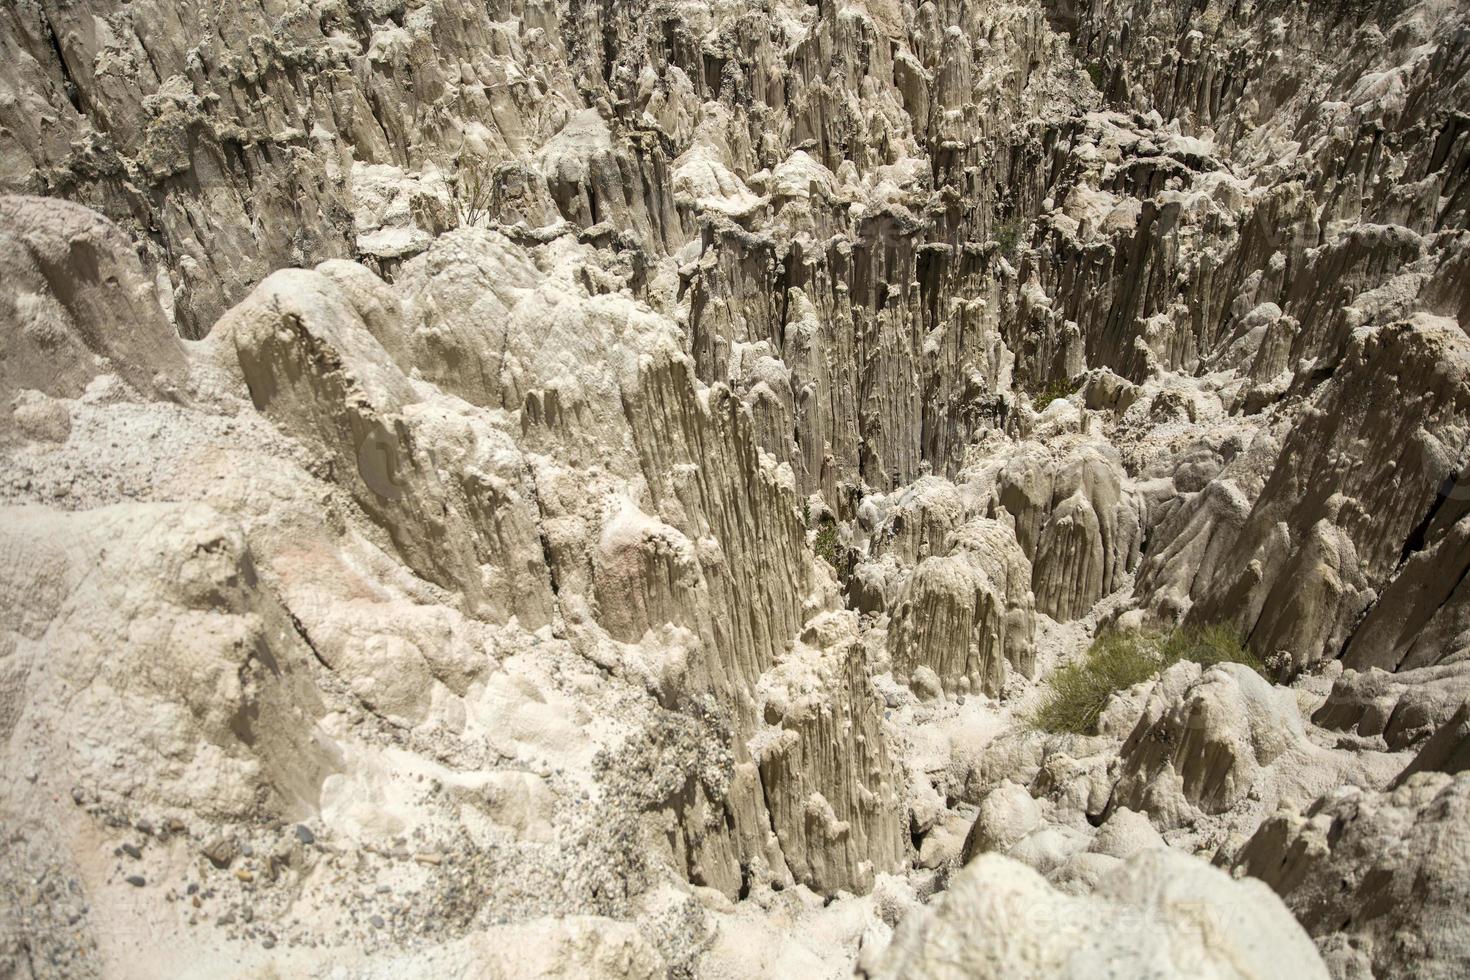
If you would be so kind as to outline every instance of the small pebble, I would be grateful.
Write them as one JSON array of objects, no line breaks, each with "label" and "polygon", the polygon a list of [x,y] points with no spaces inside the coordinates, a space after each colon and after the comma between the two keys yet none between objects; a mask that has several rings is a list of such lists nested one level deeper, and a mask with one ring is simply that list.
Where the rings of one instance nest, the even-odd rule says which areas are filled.
[{"label": "small pebble", "polygon": [[314,834],[309,828],[304,825],[298,824],[295,828],[295,835],[300,842],[307,845],[314,844],[316,839]]},{"label": "small pebble", "polygon": [[135,887],[143,887],[146,883],[146,879],[140,875],[129,875],[124,880]]},{"label": "small pebble", "polygon": [[379,914],[375,914],[370,917],[369,921],[372,926],[377,929],[383,929],[385,926],[385,920]]},{"label": "small pebble", "polygon": [[122,843],[121,850],[131,858],[136,859],[141,858],[141,851],[137,846],[130,843]]}]

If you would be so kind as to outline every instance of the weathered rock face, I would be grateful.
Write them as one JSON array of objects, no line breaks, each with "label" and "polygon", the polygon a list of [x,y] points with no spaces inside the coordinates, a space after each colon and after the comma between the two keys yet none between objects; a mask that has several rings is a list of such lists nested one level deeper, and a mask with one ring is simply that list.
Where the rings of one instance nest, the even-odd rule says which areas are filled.
[{"label": "weathered rock face", "polygon": [[1470,693],[1470,674],[1462,664],[1450,664],[1389,673],[1375,668],[1365,672],[1347,671],[1334,683],[1331,692],[1312,718],[1313,722],[1325,728],[1348,731],[1367,737],[1381,736],[1389,750],[1406,749],[1419,743],[1451,718]]},{"label": "weathered rock face", "polygon": [[966,864],[982,854],[993,852],[1003,853],[1036,829],[1041,820],[1038,804],[1025,788],[1008,780],[989,793],[981,803],[974,822],[966,838],[963,857]]},{"label": "weathered rock face", "polygon": [[1028,582],[1029,565],[1007,527],[981,517],[962,526],[948,537],[948,554],[929,556],[916,566],[899,591],[892,614],[888,645],[895,675],[904,681],[922,667],[932,671],[946,690],[952,693],[978,692],[997,697],[1005,682],[1007,666],[1029,676],[1033,669],[1034,616]]},{"label": "weathered rock face", "polygon": [[1466,701],[1445,720],[1425,742],[1408,766],[1395,778],[1394,785],[1401,785],[1418,773],[1426,772],[1459,773],[1470,768],[1470,701]]},{"label": "weathered rock face", "polygon": [[[1218,250],[1191,253],[1173,246],[1188,234],[1202,195],[1162,195],[1140,215],[1127,258],[1136,274],[1101,304],[1079,291],[1104,327],[1082,331],[1105,357],[1140,360],[1135,337],[1161,358],[1201,356],[1236,331],[1233,321],[1261,302],[1272,302],[1299,327],[1291,343],[1291,362],[1341,349],[1366,307],[1360,303],[1422,253],[1424,237],[1464,225],[1466,201],[1452,186],[1467,145],[1462,122],[1436,108],[1465,93],[1467,81],[1450,41],[1458,24],[1435,7],[1386,3],[1354,10],[1272,4],[1243,8],[1219,4],[1187,9],[1126,2],[1086,8],[1052,5],[1055,25],[1074,32],[1109,103],[1159,113],[1184,138],[1130,170],[1153,181],[1176,180],[1222,199],[1230,188],[1202,186],[1196,175],[1216,169],[1212,156],[1230,157],[1271,178],[1271,186],[1246,195]],[[1340,71],[1313,76],[1282,53],[1293,48],[1328,52]],[[1177,280],[1188,283],[1185,303],[1163,287]],[[1159,227],[1141,227],[1151,213]],[[1402,182],[1388,175],[1414,173]]]},{"label": "weathered rock face", "polygon": [[1428,773],[1414,776],[1389,793],[1346,788],[1322,798],[1304,814],[1286,813],[1268,820],[1235,857],[1235,867],[1270,884],[1324,951],[1328,963],[1339,976],[1382,975],[1411,962],[1416,976],[1444,977],[1459,976],[1468,956],[1465,934],[1455,925],[1466,898],[1465,846],[1466,808],[1470,803],[1470,777]]},{"label": "weathered rock face", "polygon": [[533,629],[551,620],[552,600],[548,571],[540,558],[534,490],[527,478],[526,465],[508,434],[479,414],[455,411],[452,405],[423,405],[371,329],[366,318],[377,315],[379,331],[394,331],[397,308],[375,277],[358,266],[326,266],[322,272],[288,271],[274,274],[217,325],[218,343],[232,345],[254,406],[289,434],[322,451],[331,475],[338,474],[364,512],[388,534],[406,565],[427,581],[463,595],[470,615],[503,621],[514,614]]},{"label": "weathered rock face", "polygon": [[[384,205],[383,180],[398,172],[446,173],[468,182],[455,165],[476,158],[488,169],[505,158],[543,148],[544,167],[512,202],[541,218],[560,186],[578,187],[576,163],[546,147],[547,139],[582,107],[567,50],[579,47],[575,32],[560,30],[557,12],[532,5],[493,10],[471,2],[401,5],[267,2],[202,11],[156,0],[84,10],[62,3],[23,3],[6,9],[4,37],[7,89],[18,94],[4,109],[4,190],[63,195],[97,208],[149,241],[148,253],[185,335],[198,336],[274,268],[362,256],[393,263],[460,218],[451,207],[447,216],[432,190],[405,189],[398,205]],[[382,234],[382,211],[399,207],[397,234]]]},{"label": "weathered rock face", "polygon": [[1116,464],[1091,453],[1066,465],[1054,478],[1050,511],[1036,545],[1033,580],[1040,610],[1059,619],[1072,619],[1121,585],[1124,575],[1136,565],[1140,541],[1140,517],[1137,504],[1123,496]]},{"label": "weathered rock face", "polygon": [[[263,0],[205,8],[178,0],[16,0],[0,12],[0,586],[0,974],[192,975],[221,947],[255,971],[279,942],[293,970],[361,974],[822,975],[846,972],[860,942],[870,974],[1066,973],[1114,956],[1122,973],[1316,975],[1321,964],[1261,890],[1149,852],[1165,846],[1233,854],[1272,812],[1338,813],[1348,783],[1398,827],[1434,824],[1468,758],[1464,663],[1470,631],[1470,233],[1470,12],[1451,1],[1287,4],[862,0],[695,5],[649,0]],[[1340,976],[1400,971],[1452,916],[1447,898],[1416,933],[1400,886],[1416,860],[1385,858],[1344,896],[1323,897],[1339,867],[1363,863],[1333,829],[1292,819],[1252,842],[1250,866],[1270,878],[1282,836],[1305,842],[1296,909]],[[1236,632],[1285,687],[1241,667],[1181,664],[1112,697],[1093,736],[1027,731],[1043,683],[1098,631],[1182,624]],[[1431,970],[1463,974],[1470,955],[1446,941]],[[1194,907],[1221,915],[1201,941]]]},{"label": "weathered rock face", "polygon": [[1259,881],[1231,881],[1225,874],[1164,849],[1141,853],[1103,880],[1094,896],[1066,896],[1025,866],[992,854],[980,857],[961,871],[932,912],[907,919],[887,954],[863,974],[870,977],[1093,977],[1101,964],[1120,973],[1213,977],[1272,977],[1285,971],[1296,977],[1328,976],[1308,937]]},{"label": "weathered rock face", "polygon": [[[532,323],[568,313],[572,323],[621,319],[626,325],[585,344],[573,373],[556,375],[576,349],[533,350],[537,337],[518,324],[506,333],[498,377],[452,375],[449,381],[484,402],[520,396],[541,406],[532,428],[542,458],[534,469],[507,431],[509,419],[415,386],[395,365],[411,366],[419,337],[442,332],[423,322],[410,334],[395,292],[359,268],[326,264],[316,273],[278,273],[220,322],[210,343],[232,346],[255,407],[324,455],[327,477],[345,485],[359,508],[386,533],[406,566],[429,582],[463,598],[466,615],[532,630],[591,613],[616,639],[630,644],[669,624],[693,631],[698,650],[679,676],[662,678],[659,698],[678,711],[709,697],[732,749],[733,773],[672,804],[688,838],[679,849],[692,877],[733,894],[741,887],[742,868],[756,859],[778,868],[782,859],[766,845],[767,812],[789,785],[800,809],[814,794],[847,803],[848,761],[797,786],[780,767],[768,769],[766,793],[744,744],[755,724],[755,684],[790,646],[800,626],[811,572],[793,497],[760,463],[738,402],[722,387],[699,393],[684,358],[668,344],[668,326],[649,310],[599,301],[566,280],[542,283],[538,292],[555,296],[551,308],[521,314]],[[588,435],[579,431],[585,403],[597,389],[616,391],[622,412],[608,418],[601,403],[588,421],[602,449],[606,491],[622,486],[623,505],[601,530],[588,521],[550,526],[556,512],[543,503],[542,477],[579,457]],[[897,847],[892,814],[887,816],[889,849],[869,854],[865,832],[855,845],[836,832],[794,843],[807,883],[825,890],[856,887],[890,865]],[[456,279],[466,250],[488,245],[479,262],[516,248],[500,238],[469,231],[450,240],[447,259],[431,248],[413,285],[422,295],[452,298],[455,287],[421,279],[437,266]],[[871,727],[862,740],[881,758],[883,732]],[[844,687],[837,703],[867,717]],[[849,761],[857,772],[869,768],[865,756]],[[860,664],[848,685],[866,684]],[[513,270],[530,267],[530,257],[518,255]]]},{"label": "weathered rock face", "polygon": [[1013,523],[1017,540],[1032,565],[1032,585],[1038,610],[1063,621],[1079,618],[1100,599],[1125,585],[1139,561],[1147,518],[1147,502],[1124,472],[1116,451],[1109,445],[1084,441],[1059,452],[1029,443],[994,472],[988,512],[1004,516]]},{"label": "weathered rock face", "polygon": [[794,879],[824,894],[841,889],[863,893],[872,889],[874,874],[892,871],[902,857],[902,813],[897,770],[890,758],[883,729],[881,703],[870,683],[863,647],[857,642],[855,617],[843,612],[814,620],[796,646],[762,678],[763,717],[774,730],[758,735],[756,752],[773,827]]},{"label": "weathered rock face", "polygon": [[1252,789],[1261,769],[1275,765],[1299,769],[1311,766],[1312,751],[1294,704],[1283,700],[1258,674],[1238,664],[1220,665],[1202,673],[1198,665],[1183,662],[1164,673],[1145,706],[1143,714],[1121,749],[1121,774],[1109,805],[1148,811],[1167,828],[1187,820],[1191,806],[1207,813],[1221,813],[1243,800]]},{"label": "weathered rock face", "polygon": [[[574,769],[618,812],[522,867],[565,867],[563,912],[615,912],[640,874],[639,834],[666,841],[668,861],[686,880],[734,895],[754,885],[799,883],[823,894],[866,892],[906,854],[899,783],[854,618],[811,619],[836,603],[830,581],[814,565],[791,480],[757,452],[750,418],[727,388],[699,385],[669,320],[626,296],[600,293],[624,268],[573,242],[523,247],[487,231],[463,230],[434,243],[396,288],[352,262],[275,273],[219,322],[206,341],[178,343],[161,311],[112,338],[105,328],[150,297],[123,254],[97,259],[108,278],[56,328],[63,344],[91,343],[99,357],[52,395],[34,388],[35,361],[16,361],[15,462],[45,480],[31,491],[52,501],[6,509],[10,635],[3,716],[14,772],[57,771],[78,803],[173,823],[336,819],[338,832],[372,835],[430,817],[356,810],[377,792],[358,784],[398,765],[340,719],[367,715],[383,739],[412,747],[476,816],[521,847],[545,848],[558,817],[543,758]],[[484,275],[505,260],[507,327],[492,349],[474,340],[460,277]],[[70,236],[79,248],[120,240],[117,231],[64,207],[49,227],[40,209],[20,234]],[[80,430],[116,440],[129,429],[146,434],[93,476],[69,476]],[[113,359],[154,352],[175,378],[108,376]],[[467,371],[434,337],[496,355]],[[554,689],[588,668],[582,680],[596,715]],[[44,722],[47,711],[108,720],[90,730]],[[589,833],[608,843],[591,873]],[[29,202],[5,200],[0,214],[25,214]],[[764,723],[781,735],[755,752]]]},{"label": "weathered rock face", "polygon": [[1376,667],[1401,672],[1463,660],[1470,621],[1470,593],[1467,589],[1466,543],[1470,540],[1470,467],[1469,463],[1453,477],[1445,477],[1425,518],[1411,532],[1404,545],[1407,559],[1353,635],[1342,655],[1344,665],[1360,669]]},{"label": "weathered rock face", "polygon": [[[1216,580],[1191,613],[1198,621],[1232,621],[1262,653],[1288,652],[1299,666],[1337,653],[1348,643],[1352,630],[1407,557],[1421,546],[1419,526],[1431,523],[1439,489],[1458,472],[1460,448],[1466,439],[1470,394],[1466,381],[1470,341],[1455,323],[1425,316],[1357,335],[1337,372],[1286,440],[1277,463],[1232,548],[1221,557],[1223,566],[1241,570]],[[1404,413],[1398,395],[1406,389],[1424,393],[1413,414]]]},{"label": "weathered rock face", "polygon": [[[922,459],[952,470],[974,428],[991,423],[1010,374],[989,234],[1011,208],[1007,237],[1042,198],[1043,170],[1064,120],[1051,96],[1076,85],[1040,10],[1005,7],[806,11],[790,18],[736,12],[610,11],[578,4],[487,9],[469,3],[400,5],[387,12],[359,2],[222,11],[193,26],[198,45],[173,40],[183,24],[168,3],[119,4],[100,29],[63,4],[25,4],[7,13],[10,88],[21,94],[5,113],[5,189],[70,195],[138,231],[184,334],[197,337],[275,267],[358,256],[391,273],[447,227],[490,220],[542,226],[559,219],[628,246],[634,266],[700,241],[706,257],[685,277],[695,366],[705,382],[728,378],[734,344],[765,343],[786,368],[798,425],[794,447],[784,432],[767,448],[793,460],[800,485],[829,490],[861,474],[876,486],[917,477]],[[1007,127],[1040,111],[1048,121],[1040,139],[1011,139]],[[939,193],[926,152],[964,198]],[[1017,201],[1002,186],[1027,170],[1035,174]],[[975,133],[1001,137],[997,155],[978,151]]]},{"label": "weathered rock face", "polygon": [[145,796],[168,808],[197,811],[217,819],[240,819],[262,808],[300,820],[319,809],[323,780],[343,765],[338,751],[316,726],[325,709],[310,678],[312,651],[293,628],[289,614],[261,584],[246,538],[237,524],[204,504],[121,504],[75,514],[41,508],[9,508],[4,514],[6,635],[12,639],[6,666],[3,734],[17,760],[29,759],[32,768],[59,763],[81,785],[112,803]]},{"label": "weathered rock face", "polygon": [[23,388],[54,398],[77,398],[98,373],[114,372],[143,393],[165,397],[182,383],[187,370],[179,343],[156,304],[143,269],[131,253],[127,237],[96,214],[78,206],[41,198],[7,197],[0,201],[0,258],[7,272],[0,290],[0,312],[6,325],[7,351],[0,365],[0,395],[10,400]]}]

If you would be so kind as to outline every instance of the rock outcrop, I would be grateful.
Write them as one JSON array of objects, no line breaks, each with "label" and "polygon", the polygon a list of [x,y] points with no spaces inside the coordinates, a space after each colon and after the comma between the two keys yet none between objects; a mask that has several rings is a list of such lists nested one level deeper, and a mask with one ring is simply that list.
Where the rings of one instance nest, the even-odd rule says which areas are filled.
[{"label": "rock outcrop", "polygon": [[1427,773],[1412,777],[1389,793],[1344,788],[1323,798],[1304,813],[1280,814],[1264,824],[1238,854],[1234,867],[1271,885],[1318,943],[1336,976],[1379,975],[1396,971],[1407,962],[1418,977],[1458,976],[1467,958],[1464,933],[1454,925],[1465,898],[1464,838],[1470,777]]},{"label": "rock outcrop", "polygon": [[917,669],[931,670],[947,692],[1000,695],[1008,666],[1028,676],[1033,670],[1034,615],[1028,581],[1029,565],[1007,527],[982,518],[966,524],[948,536],[949,553],[924,558],[907,578],[895,600],[889,632],[890,655],[896,677],[907,680]]},{"label": "rock outcrop", "polygon": [[1201,673],[1199,665],[1185,662],[1166,670],[1144,707],[1143,714],[1121,749],[1121,774],[1109,805],[1148,811],[1167,828],[1186,821],[1192,807],[1207,813],[1221,813],[1243,800],[1252,790],[1261,768],[1279,765],[1300,770],[1314,765],[1312,750],[1295,707],[1249,668],[1236,664],[1219,665]]},{"label": "rock outcrop", "polygon": [[[1422,529],[1432,521],[1440,488],[1458,473],[1470,402],[1466,378],[1470,341],[1457,323],[1425,315],[1354,335],[1335,373],[1285,441],[1277,463],[1232,547],[1220,557],[1222,566],[1241,571],[1217,578],[1190,613],[1202,622],[1225,620],[1236,625],[1263,656],[1285,652],[1298,667],[1341,652],[1381,591],[1385,594],[1401,563],[1421,547]],[[1405,389],[1423,393],[1414,413],[1404,413],[1397,397]],[[1385,641],[1368,638],[1360,649]]]},{"label": "rock outcrop", "polygon": [[833,614],[813,621],[793,650],[762,678],[763,717],[773,730],[758,735],[756,753],[773,827],[794,879],[825,895],[841,889],[861,893],[871,891],[875,874],[894,871],[902,857],[902,815],[897,770],[890,757],[883,728],[881,703],[869,679],[866,660],[851,614]]},{"label": "rock outcrop", "polygon": [[987,854],[969,865],[955,878],[932,912],[908,919],[885,956],[863,973],[869,977],[1093,977],[1101,964],[1119,974],[1212,977],[1329,976],[1309,939],[1278,900],[1257,880],[1232,881],[1223,873],[1166,850],[1151,850],[1136,856],[1103,880],[1095,894],[1081,899],[1057,892],[1032,870],[1004,858]]},{"label": "rock outcrop", "polygon": [[1451,718],[1470,694],[1470,676],[1461,664],[1449,664],[1390,673],[1381,670],[1347,671],[1334,682],[1330,693],[1311,719],[1323,727],[1369,737],[1381,737],[1389,750],[1402,750],[1418,744]]},{"label": "rock outcrop", "polygon": [[216,819],[241,819],[263,809],[301,820],[321,807],[322,782],[344,765],[338,749],[317,725],[326,710],[317,691],[313,654],[280,604],[262,583],[240,525],[205,504],[117,504],[74,514],[40,508],[8,508],[3,514],[7,637],[5,738],[28,773],[56,766],[114,807],[142,798],[171,813],[194,812]]}]

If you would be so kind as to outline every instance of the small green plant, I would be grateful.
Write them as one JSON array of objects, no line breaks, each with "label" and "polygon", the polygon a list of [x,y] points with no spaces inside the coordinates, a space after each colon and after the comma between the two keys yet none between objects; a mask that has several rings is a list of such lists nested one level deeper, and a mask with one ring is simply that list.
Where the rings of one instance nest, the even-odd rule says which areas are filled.
[{"label": "small green plant", "polygon": [[1265,664],[1252,652],[1243,646],[1237,634],[1227,626],[1216,624],[1204,627],[1188,627],[1177,629],[1167,635],[1161,646],[1161,654],[1166,666],[1185,660],[1196,662],[1207,668],[1222,663],[1238,663],[1249,667],[1269,680],[1270,676]]},{"label": "small green plant", "polygon": [[1101,63],[1093,61],[1086,64],[1086,71],[1094,87],[1101,93],[1105,92],[1106,78],[1105,71]]},{"label": "small green plant", "polygon": [[458,168],[452,179],[455,191],[461,226],[476,227],[487,221],[491,214],[492,199],[494,195],[495,177],[492,166],[488,160],[474,153],[462,152],[458,162]]},{"label": "small green plant", "polygon": [[1010,260],[1014,260],[1018,254],[1020,237],[1020,224],[1018,220],[1012,219],[1001,223],[995,228],[994,239],[998,244],[1000,253]]},{"label": "small green plant", "polygon": [[1033,410],[1040,413],[1055,400],[1068,397],[1071,393],[1071,386],[1069,381],[1065,379],[1060,379],[1027,390],[1032,400]]},{"label": "small green plant", "polygon": [[842,556],[842,549],[838,541],[836,523],[828,519],[820,523],[816,531],[814,542],[814,551],[816,555],[824,559],[840,572],[843,567]]},{"label": "small green plant", "polygon": [[1264,675],[1265,667],[1226,626],[1215,625],[1202,628],[1179,628],[1167,634],[1105,632],[1096,637],[1084,657],[1057,670],[1049,678],[1050,691],[1028,720],[1032,727],[1052,733],[1094,734],[1099,716],[1113,694],[1145,680],[1185,659],[1207,667],[1222,663],[1241,663]]},{"label": "small green plant", "polygon": [[844,580],[850,571],[851,556],[841,544],[838,537],[838,525],[832,514],[824,510],[814,517],[809,499],[802,503],[802,522],[804,527],[811,529],[815,525],[813,548],[814,554],[828,562]]}]

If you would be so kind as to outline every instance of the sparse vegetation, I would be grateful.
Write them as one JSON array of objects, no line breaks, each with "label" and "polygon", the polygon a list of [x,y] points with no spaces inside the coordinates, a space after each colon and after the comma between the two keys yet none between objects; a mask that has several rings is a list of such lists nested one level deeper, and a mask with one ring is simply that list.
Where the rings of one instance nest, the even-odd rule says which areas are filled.
[{"label": "sparse vegetation", "polygon": [[836,524],[828,519],[820,523],[816,531],[814,542],[814,550],[816,555],[824,559],[840,572],[843,568],[842,556],[842,549],[838,541]]},{"label": "sparse vegetation", "polygon": [[1018,256],[1020,237],[1020,224],[1018,220],[1013,219],[1003,222],[995,228],[994,239],[998,244],[1000,253],[1009,260],[1013,260]]},{"label": "sparse vegetation", "polygon": [[1070,382],[1065,379],[1060,379],[1026,390],[1031,398],[1034,411],[1041,412],[1056,399],[1068,397],[1072,391]]},{"label": "sparse vegetation", "polygon": [[1165,637],[1160,648],[1165,667],[1183,660],[1193,661],[1207,667],[1223,663],[1240,663],[1269,678],[1266,666],[1255,654],[1243,646],[1237,634],[1224,625],[1217,624],[1201,628],[1183,628],[1175,630]]},{"label": "sparse vegetation", "polygon": [[453,180],[459,211],[460,224],[471,228],[480,225],[490,216],[495,180],[492,165],[485,158],[473,153],[461,153]]},{"label": "sparse vegetation", "polygon": [[[813,548],[815,554],[827,561],[841,576],[848,570],[846,564],[848,557],[838,539],[838,526],[831,514],[824,511],[817,516]],[[813,527],[813,517],[810,502],[805,500],[802,504],[802,524],[809,529]]]},{"label": "sparse vegetation", "polygon": [[1100,714],[1113,694],[1145,680],[1183,660],[1191,660],[1207,667],[1222,663],[1241,663],[1265,675],[1265,667],[1226,626],[1215,625],[1202,628],[1181,628],[1166,634],[1105,632],[1096,637],[1083,658],[1060,668],[1050,677],[1050,692],[1028,720],[1034,728],[1055,733],[1094,734]]},{"label": "sparse vegetation", "polygon": [[1105,71],[1100,62],[1093,61],[1086,64],[1086,71],[1093,85],[1100,94],[1104,92],[1107,79]]}]

